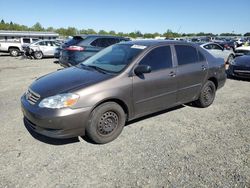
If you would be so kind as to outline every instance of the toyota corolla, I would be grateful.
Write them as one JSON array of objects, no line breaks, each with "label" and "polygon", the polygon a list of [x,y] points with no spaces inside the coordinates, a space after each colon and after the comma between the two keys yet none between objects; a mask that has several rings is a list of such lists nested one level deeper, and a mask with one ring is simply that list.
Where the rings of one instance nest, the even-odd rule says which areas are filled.
[{"label": "toyota corolla", "polygon": [[65,138],[86,135],[96,143],[106,143],[111,141],[118,137],[127,121],[182,104],[193,102],[200,107],[208,107],[213,103],[217,89],[221,88],[225,84],[226,77],[223,59],[215,58],[203,49],[197,45],[190,43],[174,41],[162,41],[154,40],[152,41],[133,41],[116,44],[105,49],[76,66],[54,72],[37,79],[30,86],[27,91],[21,98],[22,109],[24,116],[25,124],[36,132],[49,137],[60,138]]}]

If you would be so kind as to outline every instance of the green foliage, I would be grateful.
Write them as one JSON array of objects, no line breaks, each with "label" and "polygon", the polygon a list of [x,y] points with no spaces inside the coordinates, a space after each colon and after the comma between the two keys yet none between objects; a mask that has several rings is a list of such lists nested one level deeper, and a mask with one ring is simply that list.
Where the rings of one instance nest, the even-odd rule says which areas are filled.
[{"label": "green foliage", "polygon": [[35,31],[45,31],[45,30],[39,22],[38,22],[32,26],[31,29]]},{"label": "green foliage", "polygon": [[250,32],[248,32],[243,35],[249,37],[250,36]]},{"label": "green foliage", "polygon": [[[216,34],[210,33],[198,32],[200,33],[183,33],[181,34],[173,31],[169,29],[164,33],[162,34],[156,32],[154,33],[145,33],[143,34],[139,31],[129,32],[131,33],[116,32],[112,30],[110,31],[101,30],[97,32],[95,30],[91,29],[84,29],[78,30],[78,29],[74,27],[62,28],[55,28],[51,27],[45,28],[38,22],[36,23],[31,27],[27,27],[27,26],[14,23],[11,21],[10,23],[6,22],[2,19],[0,23],[0,30],[6,30],[27,31],[48,31],[55,32],[62,36],[72,36],[78,34],[93,34],[112,35],[122,36],[126,37],[135,38],[154,38],[158,36],[162,36],[168,38],[188,37],[199,36],[217,36]],[[222,33],[219,35],[224,36],[241,36],[241,34],[229,33]],[[243,35],[245,36],[250,36],[250,32],[247,33]]]},{"label": "green foliage", "polygon": [[221,33],[220,36],[241,36],[241,34],[229,33]]},{"label": "green foliage", "polygon": [[163,34],[164,37],[169,38],[174,38],[179,37],[182,35],[180,34],[175,32],[171,32],[173,31],[169,29]]}]

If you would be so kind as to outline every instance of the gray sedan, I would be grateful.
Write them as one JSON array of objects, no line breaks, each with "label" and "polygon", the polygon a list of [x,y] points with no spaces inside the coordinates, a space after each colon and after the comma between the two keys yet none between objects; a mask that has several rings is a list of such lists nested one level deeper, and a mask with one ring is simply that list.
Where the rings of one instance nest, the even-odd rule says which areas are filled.
[{"label": "gray sedan", "polygon": [[155,112],[183,104],[191,102],[200,107],[208,107],[213,103],[216,91],[224,85],[226,79],[224,63],[223,59],[215,58],[197,45],[185,42],[167,41],[134,41],[121,43],[113,45],[103,50],[76,66],[57,71],[37,79],[29,88],[25,94],[21,97],[22,109],[27,127],[36,132],[46,136],[58,138],[66,138],[84,135],[86,134],[90,139],[97,143],[107,143],[119,136],[126,122]]}]

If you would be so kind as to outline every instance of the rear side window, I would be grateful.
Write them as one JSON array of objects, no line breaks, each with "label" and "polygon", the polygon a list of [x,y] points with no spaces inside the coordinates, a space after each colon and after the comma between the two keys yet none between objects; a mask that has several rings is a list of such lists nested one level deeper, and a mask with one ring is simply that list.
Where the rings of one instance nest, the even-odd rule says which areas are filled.
[{"label": "rear side window", "polygon": [[99,47],[103,47],[104,48],[119,42],[121,41],[117,38],[100,38],[95,40],[90,44],[93,46]]},{"label": "rear side window", "polygon": [[195,48],[191,46],[181,45],[177,45],[175,46],[178,62],[179,65],[183,65],[195,63],[198,61],[198,56],[196,48]]},{"label": "rear side window", "polygon": [[155,71],[163,69],[172,67],[172,58],[170,46],[162,46],[164,47],[159,47],[154,49],[147,54],[141,61],[140,64],[143,65],[148,65],[150,66],[152,71]]}]

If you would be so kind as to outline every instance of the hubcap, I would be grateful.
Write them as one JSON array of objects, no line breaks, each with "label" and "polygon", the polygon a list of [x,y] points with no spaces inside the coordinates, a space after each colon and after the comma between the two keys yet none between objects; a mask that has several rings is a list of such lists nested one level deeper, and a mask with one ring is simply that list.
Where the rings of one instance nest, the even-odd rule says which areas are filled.
[{"label": "hubcap", "polygon": [[13,52],[12,50],[12,55],[15,56],[17,56],[18,52],[14,50]]},{"label": "hubcap", "polygon": [[203,95],[204,102],[207,104],[211,103],[211,102],[213,98],[213,90],[211,86],[209,86],[205,88]]},{"label": "hubcap", "polygon": [[105,112],[101,117],[98,123],[98,127],[97,129],[99,133],[99,134],[103,135],[107,135],[114,131],[117,128],[118,124],[118,116],[115,112],[111,111],[107,111],[109,112]]},{"label": "hubcap", "polygon": [[41,58],[42,56],[42,55],[39,51],[36,55],[37,58]]}]

